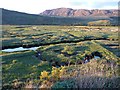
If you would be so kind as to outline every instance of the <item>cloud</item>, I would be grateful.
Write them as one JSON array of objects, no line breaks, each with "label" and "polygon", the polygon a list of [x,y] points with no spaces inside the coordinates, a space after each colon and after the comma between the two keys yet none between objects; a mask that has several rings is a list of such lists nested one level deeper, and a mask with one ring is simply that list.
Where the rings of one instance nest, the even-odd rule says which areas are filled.
[{"label": "cloud", "polygon": [[[91,9],[110,9],[111,6],[111,9],[117,9],[118,7],[118,0],[114,0],[107,2],[109,1],[102,0],[98,1],[92,0],[88,2],[87,0],[81,1],[76,0],[76,2],[70,2],[71,6],[74,8],[80,8]],[[108,7],[109,7],[110,8],[108,8]]]},{"label": "cloud", "polygon": [[47,9],[52,9],[62,7],[69,7],[69,2],[67,2],[64,0],[11,0],[13,1],[9,0],[2,0],[0,4],[0,8],[3,8],[12,10],[16,10],[24,12],[33,13],[39,13]]},{"label": "cloud", "polygon": [[117,7],[118,9],[118,2],[99,2],[101,3],[96,3],[92,6],[95,8],[100,8],[100,9],[102,8],[113,7],[110,9],[115,8]]},{"label": "cloud", "polygon": [[101,1],[95,0],[1,0],[0,7],[1,8],[9,9],[11,10],[15,10],[17,11],[30,13],[37,14],[47,9],[51,9],[63,7],[77,9],[111,9],[109,8],[113,9],[118,8],[118,1],[120,0],[99,0]]},{"label": "cloud", "polygon": [[95,2],[99,2],[97,3],[102,2],[119,2],[119,0],[98,0],[100,1],[96,0],[88,0],[90,1],[86,0],[68,0],[66,1],[73,2],[79,2],[86,3]]}]

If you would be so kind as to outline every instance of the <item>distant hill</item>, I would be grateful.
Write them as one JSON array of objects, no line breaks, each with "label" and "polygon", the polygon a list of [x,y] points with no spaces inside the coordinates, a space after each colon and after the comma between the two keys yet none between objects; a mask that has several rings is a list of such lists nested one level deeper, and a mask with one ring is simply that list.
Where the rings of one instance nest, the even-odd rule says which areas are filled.
[{"label": "distant hill", "polygon": [[91,17],[93,16],[87,17],[63,17],[49,16],[41,15],[33,14],[29,14],[20,12],[14,11],[3,9],[1,7],[0,11],[2,11],[2,24],[5,25],[87,25],[89,22],[93,21],[104,20],[108,20],[114,24],[118,24],[117,22],[118,18],[116,17],[97,17],[99,16]]},{"label": "distant hill", "polygon": [[85,16],[88,17],[93,16],[91,17],[98,16],[107,17],[108,16],[109,17],[114,16],[118,16],[118,10],[117,9],[105,10],[94,9],[94,10],[81,9],[77,9],[65,8],[56,8],[58,9],[47,10],[41,13],[40,14],[40,15],[55,16],[70,17],[81,17]]}]

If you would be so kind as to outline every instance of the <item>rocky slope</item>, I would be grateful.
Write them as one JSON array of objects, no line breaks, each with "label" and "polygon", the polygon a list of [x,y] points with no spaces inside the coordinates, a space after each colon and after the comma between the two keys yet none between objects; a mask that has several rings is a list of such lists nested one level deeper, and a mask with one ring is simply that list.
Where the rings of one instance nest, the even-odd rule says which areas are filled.
[{"label": "rocky slope", "polygon": [[75,17],[90,16],[109,16],[107,17],[114,16],[118,16],[118,10],[117,9],[105,10],[100,10],[96,9],[92,10],[82,9],[78,9],[64,8],[56,8],[58,9],[47,10],[39,14],[42,14],[40,15],[54,16],[70,17]]}]

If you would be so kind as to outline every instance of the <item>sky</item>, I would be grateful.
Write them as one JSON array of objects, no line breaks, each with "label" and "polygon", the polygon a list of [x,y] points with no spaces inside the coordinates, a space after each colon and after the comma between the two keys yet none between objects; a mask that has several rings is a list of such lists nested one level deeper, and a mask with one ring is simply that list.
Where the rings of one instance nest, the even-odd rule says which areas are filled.
[{"label": "sky", "polygon": [[88,10],[95,9],[118,9],[118,4],[119,0],[0,0],[0,8],[8,9],[9,10],[13,10],[21,12],[24,12],[32,14],[38,14],[46,10],[48,10],[58,8],[64,7],[65,8],[81,9],[90,9]]}]

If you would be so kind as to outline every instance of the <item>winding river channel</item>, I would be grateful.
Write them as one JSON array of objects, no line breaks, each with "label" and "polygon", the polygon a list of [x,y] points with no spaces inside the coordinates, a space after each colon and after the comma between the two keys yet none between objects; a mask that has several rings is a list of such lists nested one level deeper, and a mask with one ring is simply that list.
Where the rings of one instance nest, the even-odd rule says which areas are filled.
[{"label": "winding river channel", "polygon": [[[13,48],[9,48],[1,50],[1,51],[6,52],[13,52],[20,51],[33,50],[35,51],[36,50],[41,46],[49,45],[54,44],[67,43],[73,43],[85,41],[91,41],[92,39],[86,39],[88,40],[84,40],[72,41],[64,41],[60,42],[48,43],[41,45],[37,45],[29,47],[21,47],[23,46]],[[95,40],[107,40],[109,39],[100,38],[98,39],[93,39]]]}]

